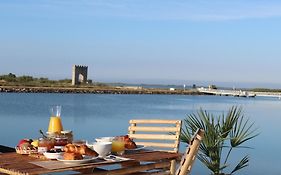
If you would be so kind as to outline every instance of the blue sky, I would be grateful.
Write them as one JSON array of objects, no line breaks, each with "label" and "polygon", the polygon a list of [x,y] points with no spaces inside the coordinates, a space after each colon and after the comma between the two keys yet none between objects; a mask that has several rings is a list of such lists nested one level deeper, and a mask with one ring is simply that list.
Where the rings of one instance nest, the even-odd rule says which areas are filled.
[{"label": "blue sky", "polygon": [[102,0],[0,0],[0,74],[13,73],[20,75],[31,75],[37,77],[48,77],[52,79],[70,78],[72,64],[89,65],[89,77],[95,81],[108,82],[153,83],[176,84],[211,83],[232,86],[267,86],[280,88],[281,62],[281,1],[261,0],[238,0],[232,1],[222,0]]}]

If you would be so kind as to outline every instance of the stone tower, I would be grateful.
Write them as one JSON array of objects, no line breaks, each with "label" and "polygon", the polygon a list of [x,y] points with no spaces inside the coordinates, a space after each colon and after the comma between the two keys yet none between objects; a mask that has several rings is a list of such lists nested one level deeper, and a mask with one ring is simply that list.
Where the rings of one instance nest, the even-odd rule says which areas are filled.
[{"label": "stone tower", "polygon": [[87,83],[87,82],[88,66],[74,65],[73,64],[72,73],[72,85],[76,85],[82,83]]}]

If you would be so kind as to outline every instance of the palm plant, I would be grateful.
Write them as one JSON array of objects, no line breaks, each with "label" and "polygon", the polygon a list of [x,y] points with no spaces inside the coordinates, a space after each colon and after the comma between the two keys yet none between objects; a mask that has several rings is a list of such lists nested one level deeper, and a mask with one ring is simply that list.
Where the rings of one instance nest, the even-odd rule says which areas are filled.
[{"label": "palm plant", "polygon": [[[198,110],[196,114],[189,114],[186,119],[184,119],[182,131],[181,136],[181,141],[188,143],[192,136],[191,134],[195,132],[197,128],[205,129],[205,136],[200,146],[198,155],[198,159],[211,171],[213,175],[223,175],[226,168],[230,166],[228,163],[229,157],[234,148],[242,148],[241,144],[257,136],[256,129],[253,128],[254,124],[249,122],[249,119],[245,119],[245,118],[242,112],[242,107],[232,106],[227,113],[228,114],[223,113],[222,115],[216,116],[202,109]],[[242,158],[234,168],[227,174],[233,174],[239,170],[249,165],[249,156],[247,155]],[[242,147],[245,148],[250,148],[248,147]]]}]

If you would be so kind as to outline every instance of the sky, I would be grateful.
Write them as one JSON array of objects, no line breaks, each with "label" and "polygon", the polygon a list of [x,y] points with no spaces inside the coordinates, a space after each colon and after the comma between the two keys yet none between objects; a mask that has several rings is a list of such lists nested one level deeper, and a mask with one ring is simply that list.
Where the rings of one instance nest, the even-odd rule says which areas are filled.
[{"label": "sky", "polygon": [[51,79],[58,79],[71,78],[72,64],[88,65],[88,77],[94,81],[107,82],[141,83],[158,84],[213,84],[225,86],[243,86],[281,88],[281,34],[281,1],[266,0],[170,0],[51,0],[0,0],[0,74],[14,73],[18,75],[30,75],[36,77],[47,77]]}]

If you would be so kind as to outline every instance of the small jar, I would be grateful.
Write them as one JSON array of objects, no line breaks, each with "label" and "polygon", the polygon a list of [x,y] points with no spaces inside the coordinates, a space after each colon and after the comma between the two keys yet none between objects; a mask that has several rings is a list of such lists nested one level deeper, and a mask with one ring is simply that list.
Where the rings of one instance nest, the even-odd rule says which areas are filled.
[{"label": "small jar", "polygon": [[64,136],[61,136],[57,137],[53,140],[55,140],[54,144],[54,148],[57,149],[63,149],[65,145],[66,145],[70,142],[68,142],[68,138]]},{"label": "small jar", "polygon": [[38,153],[43,153],[48,151],[53,148],[54,148],[54,140],[50,138],[42,137],[38,139]]},{"label": "small jar", "polygon": [[68,143],[72,143],[73,139],[73,134],[71,130],[63,130],[65,131],[61,131],[61,136],[66,137],[68,139]]}]

